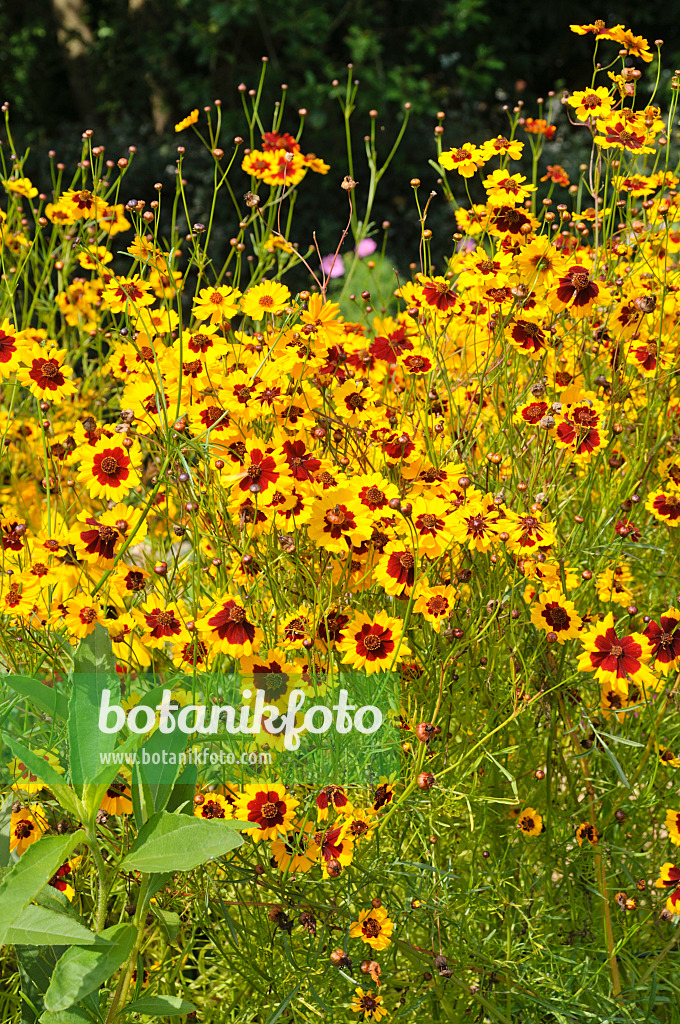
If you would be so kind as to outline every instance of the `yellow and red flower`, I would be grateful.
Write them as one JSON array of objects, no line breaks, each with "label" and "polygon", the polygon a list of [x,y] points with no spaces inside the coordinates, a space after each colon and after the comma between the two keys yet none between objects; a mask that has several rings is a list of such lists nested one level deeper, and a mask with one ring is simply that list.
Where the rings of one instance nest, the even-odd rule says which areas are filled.
[{"label": "yellow and red flower", "polygon": [[358,612],[348,628],[344,637],[337,647],[344,654],[343,663],[362,670],[369,674],[388,669],[412,653],[403,639],[403,624],[400,620],[390,617],[386,611],[380,611],[372,617],[364,612]]},{"label": "yellow and red flower", "polygon": [[246,785],[237,798],[234,809],[234,818],[240,821],[255,823],[256,828],[248,828],[248,833],[254,840],[273,839],[280,835],[285,835],[293,826],[294,811],[299,802],[291,797],[282,784],[257,783]]}]

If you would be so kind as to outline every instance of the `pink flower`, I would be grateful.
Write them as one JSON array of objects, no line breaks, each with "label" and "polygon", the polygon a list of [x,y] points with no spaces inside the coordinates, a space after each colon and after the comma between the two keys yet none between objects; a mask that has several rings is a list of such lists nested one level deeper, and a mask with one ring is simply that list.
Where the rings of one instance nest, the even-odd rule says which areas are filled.
[{"label": "pink flower", "polygon": [[341,255],[329,254],[322,259],[321,266],[323,272],[331,278],[336,278],[344,275],[345,271],[344,262]]},{"label": "pink flower", "polygon": [[368,238],[361,241],[355,248],[355,252],[360,259],[370,255],[376,251],[377,247],[377,243],[372,239]]}]

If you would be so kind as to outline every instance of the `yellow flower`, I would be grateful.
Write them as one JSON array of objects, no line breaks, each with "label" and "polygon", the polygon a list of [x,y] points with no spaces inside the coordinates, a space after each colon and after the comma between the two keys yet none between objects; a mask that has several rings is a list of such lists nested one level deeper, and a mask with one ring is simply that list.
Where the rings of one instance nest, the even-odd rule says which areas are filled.
[{"label": "yellow flower", "polygon": [[290,289],[278,282],[265,280],[247,291],[241,301],[241,312],[255,321],[262,321],[268,314],[276,315],[282,312],[290,299]]},{"label": "yellow flower", "polygon": [[382,996],[373,992],[373,990],[369,990],[365,992],[362,988],[357,988],[350,1008],[354,1012],[363,1014],[365,1020],[369,1020],[380,1021],[383,1017],[388,1015],[388,1011],[382,1006]]},{"label": "yellow flower", "polygon": [[38,190],[27,177],[3,180],[2,183],[7,191],[15,193],[25,198],[30,199],[38,195]]},{"label": "yellow flower", "polygon": [[519,815],[517,823],[517,828],[528,836],[536,836],[541,834],[545,829],[543,822],[542,816],[535,811],[533,807],[526,807]]},{"label": "yellow flower", "polygon": [[526,176],[518,174],[509,175],[505,169],[496,169],[491,175],[484,179],[483,184],[488,194],[488,201],[491,205],[514,206],[521,204],[537,189],[535,185],[526,185]]},{"label": "yellow flower", "polygon": [[455,170],[462,176],[467,178],[473,177],[479,168],[484,165],[486,159],[481,149],[471,144],[467,143],[461,147],[442,152],[439,158],[440,165],[448,170]]},{"label": "yellow flower", "polygon": [[16,812],[12,810],[10,828],[10,852],[15,852],[20,857],[30,845],[38,840],[47,829],[48,823],[40,803],[19,808]]},{"label": "yellow flower", "polygon": [[532,608],[531,619],[536,628],[544,630],[555,637],[558,643],[562,644],[578,635],[581,624],[581,620],[573,603],[565,599],[559,589],[554,589],[542,594]]},{"label": "yellow flower", "polygon": [[385,949],[390,943],[394,925],[383,906],[360,912],[358,921],[351,923],[349,933],[351,938],[360,938],[373,949],[379,951]]},{"label": "yellow flower", "polygon": [[614,102],[605,86],[601,86],[594,89],[590,88],[575,92],[568,98],[568,104],[575,108],[575,116],[582,121],[586,121],[592,117],[607,117],[611,112]]},{"label": "yellow flower", "polygon": [[178,133],[197,122],[199,117],[199,112],[197,108],[175,125],[175,132]]},{"label": "yellow flower", "polygon": [[241,294],[239,290],[229,286],[216,286],[201,289],[193,301],[192,313],[198,321],[204,321],[209,320],[211,324],[218,324],[233,317],[238,311]]}]

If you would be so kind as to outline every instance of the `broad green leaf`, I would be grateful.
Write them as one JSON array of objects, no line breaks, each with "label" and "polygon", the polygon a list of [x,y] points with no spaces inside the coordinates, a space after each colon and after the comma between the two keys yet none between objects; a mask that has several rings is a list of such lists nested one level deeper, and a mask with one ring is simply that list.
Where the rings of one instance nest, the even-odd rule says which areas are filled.
[{"label": "broad green leaf", "polygon": [[203,820],[198,818],[161,812],[153,817],[142,829],[121,866],[124,871],[163,872],[188,871],[213,858],[218,857],[241,845],[243,840],[237,831],[238,827],[248,827],[248,823],[228,820]]},{"label": "broad green leaf", "polygon": [[55,968],[44,1001],[45,1008],[52,1012],[68,1009],[89,994],[99,989],[128,959],[133,949],[137,933],[133,924],[118,924],[99,933],[111,943],[106,949],[79,947],[71,947],[62,955]]},{"label": "broad green leaf", "polygon": [[68,715],[68,702],[65,696],[47,685],[35,679],[20,675],[0,675],[0,684],[5,683],[22,696],[27,698],[41,711],[53,718],[58,718],[66,722]]},{"label": "broad green leaf", "polygon": [[74,1006],[68,1009],[55,1012],[46,1011],[39,1017],[39,1024],[91,1024],[94,1017],[83,1008]]},{"label": "broad green leaf", "polygon": [[134,1013],[160,1017],[185,1015],[196,1010],[195,1006],[190,1002],[179,997],[169,996],[150,996],[141,998],[127,1005],[124,1010],[125,1014]]},{"label": "broad green leaf", "polygon": [[5,941],[12,944],[33,946],[46,944],[79,945],[88,945],[103,944],[96,934],[73,918],[38,905],[28,905],[7,932]]},{"label": "broad green leaf", "polygon": [[11,863],[10,850],[10,833],[12,809],[14,799],[14,795],[10,792],[0,810],[0,867],[6,867]]},{"label": "broad green leaf", "polygon": [[[190,737],[177,729],[169,733],[163,733],[159,730],[155,730],[139,751],[132,778],[133,800],[137,825],[141,827],[154,814],[164,810],[169,800],[181,768],[180,763],[170,764],[170,760],[175,759],[178,763],[180,754],[185,751]],[[163,763],[162,759],[164,751],[170,755],[167,763]],[[153,763],[154,754],[160,758],[158,765]]]},{"label": "broad green leaf", "polygon": [[[120,701],[120,687],[115,670],[115,660],[108,631],[98,623],[94,631],[80,642],[75,655],[71,698],[69,704],[68,728],[69,744],[69,759],[71,778],[80,796],[84,785],[95,780],[102,771],[101,754],[114,750],[116,743],[116,734],[102,732],[99,727],[99,721],[103,690],[111,690],[110,703],[118,705]],[[88,810],[92,813],[98,809],[90,806]]]},{"label": "broad green leaf", "polygon": [[84,831],[80,830],[63,836],[43,836],[26,850],[19,860],[4,877],[0,886],[0,945],[5,944],[7,932],[25,908],[68,858],[77,845],[86,838]]},{"label": "broad green leaf", "polygon": [[44,782],[64,809],[79,819],[82,815],[83,810],[75,793],[66,782],[64,776],[55,770],[45,759],[31,751],[20,743],[9,737],[5,737],[5,741],[14,755],[28,768],[30,772]]},{"label": "broad green leaf", "polygon": [[166,808],[170,812],[175,812],[181,807],[180,813],[184,813],[189,815],[193,813],[193,798],[195,794],[198,772],[196,765],[192,764],[186,766],[178,778],[170,795]]}]

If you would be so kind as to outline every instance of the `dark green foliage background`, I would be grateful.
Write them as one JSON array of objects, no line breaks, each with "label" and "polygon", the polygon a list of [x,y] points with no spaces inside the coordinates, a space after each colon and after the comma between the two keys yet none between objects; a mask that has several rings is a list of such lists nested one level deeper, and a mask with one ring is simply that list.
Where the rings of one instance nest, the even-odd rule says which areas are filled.
[{"label": "dark green foliage background", "polygon": [[[293,238],[306,248],[315,229],[324,252],[336,246],[345,209],[334,186],[347,171],[343,124],[339,107],[329,100],[332,78],[344,79],[349,60],[361,82],[354,128],[358,145],[368,128],[368,109],[377,108],[385,153],[394,136],[402,103],[411,101],[414,114],[407,136],[384,182],[373,219],[393,223],[389,248],[392,259],[405,271],[417,252],[419,228],[408,181],[417,174],[426,188],[436,188],[436,174],[426,163],[435,153],[432,131],[438,109],[446,112],[445,146],[506,131],[508,121],[501,107],[523,98],[528,113],[536,115],[535,99],[553,89],[582,87],[590,80],[592,44],[569,33],[568,24],[602,18],[609,24],[623,23],[651,41],[662,36],[666,78],[680,61],[680,25],[671,4],[622,2],[601,7],[577,0],[565,8],[546,0],[429,0],[287,0],[77,0],[87,39],[81,59],[68,61],[65,49],[74,36],[58,38],[57,25],[64,0],[12,0],[0,6],[0,99],[9,100],[17,144],[33,146],[34,158],[28,166],[42,189],[49,185],[37,159],[53,148],[69,168],[79,154],[81,130],[93,127],[97,143],[106,145],[107,155],[117,160],[131,144],[139,146],[123,198],[151,198],[154,181],[172,184],[177,141],[172,125],[194,107],[201,108],[219,97],[226,120],[225,141],[244,130],[239,83],[256,86],[264,54],[270,65],[265,94],[272,103],[280,96],[280,82],[287,82],[290,117],[283,126],[296,131],[298,107],[309,109],[303,145],[332,164],[330,179],[310,176],[296,214]],[[202,220],[211,186],[208,161],[187,131],[180,139],[188,148],[187,172],[192,219]],[[433,205],[429,223],[444,254],[454,228],[452,213],[441,200]],[[560,138],[546,150],[547,162],[562,163],[575,176],[581,155]],[[218,211],[218,238],[225,244],[234,230],[232,211]]]}]

